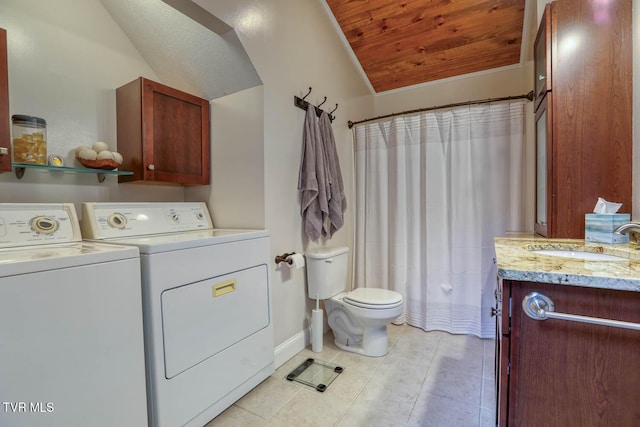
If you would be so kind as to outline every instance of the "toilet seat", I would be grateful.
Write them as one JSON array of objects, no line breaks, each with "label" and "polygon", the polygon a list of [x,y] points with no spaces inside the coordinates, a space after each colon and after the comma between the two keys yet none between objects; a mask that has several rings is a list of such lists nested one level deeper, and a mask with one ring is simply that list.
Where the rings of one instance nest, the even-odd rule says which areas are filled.
[{"label": "toilet seat", "polygon": [[344,295],[343,301],[347,304],[362,308],[371,309],[388,309],[395,308],[403,304],[403,299],[402,295],[394,291],[376,288],[358,288]]}]

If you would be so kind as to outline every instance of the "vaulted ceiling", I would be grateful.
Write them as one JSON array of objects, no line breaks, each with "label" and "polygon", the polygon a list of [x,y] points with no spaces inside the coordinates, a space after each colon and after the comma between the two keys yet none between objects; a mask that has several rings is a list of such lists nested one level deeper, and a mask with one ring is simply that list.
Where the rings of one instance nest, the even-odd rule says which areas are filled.
[{"label": "vaulted ceiling", "polygon": [[525,6],[525,0],[325,0],[375,92],[386,91],[456,76],[520,63]]}]

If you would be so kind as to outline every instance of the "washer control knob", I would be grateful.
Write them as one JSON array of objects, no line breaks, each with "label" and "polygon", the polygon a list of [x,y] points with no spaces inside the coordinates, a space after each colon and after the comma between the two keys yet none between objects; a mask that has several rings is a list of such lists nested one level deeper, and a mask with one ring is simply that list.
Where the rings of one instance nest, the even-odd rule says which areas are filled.
[{"label": "washer control knob", "polygon": [[180,217],[179,214],[172,214],[171,217],[170,217],[173,222],[178,223],[180,221]]},{"label": "washer control knob", "polygon": [[31,221],[31,227],[33,231],[39,234],[52,234],[57,230],[59,226],[58,222],[54,219],[50,217],[44,216],[34,217]]},{"label": "washer control knob", "polygon": [[113,228],[122,229],[124,229],[127,223],[127,220],[125,216],[119,213],[114,213],[109,216],[107,220],[109,226]]}]

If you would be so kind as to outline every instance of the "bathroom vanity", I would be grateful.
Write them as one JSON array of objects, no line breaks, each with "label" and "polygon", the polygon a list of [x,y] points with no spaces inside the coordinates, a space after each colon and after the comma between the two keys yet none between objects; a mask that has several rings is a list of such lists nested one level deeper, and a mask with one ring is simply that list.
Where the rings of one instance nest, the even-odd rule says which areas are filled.
[{"label": "bathroom vanity", "polygon": [[[495,238],[495,248],[498,267],[497,312],[498,337],[497,342],[498,426],[609,426],[640,425],[640,405],[636,404],[640,391],[640,278],[640,252],[635,244],[608,245],[567,239]],[[541,254],[536,250],[556,250]]]}]

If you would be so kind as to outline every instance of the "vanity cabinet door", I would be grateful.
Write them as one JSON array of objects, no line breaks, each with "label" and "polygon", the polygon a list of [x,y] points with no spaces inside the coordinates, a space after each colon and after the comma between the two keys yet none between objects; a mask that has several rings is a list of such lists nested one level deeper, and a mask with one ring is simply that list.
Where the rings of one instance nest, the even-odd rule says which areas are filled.
[{"label": "vanity cabinet door", "polygon": [[9,104],[8,81],[7,41],[6,31],[0,27],[0,171],[11,171],[11,145],[9,119]]},{"label": "vanity cabinet door", "polygon": [[640,331],[554,319],[536,320],[530,318],[522,311],[522,299],[531,292],[540,292],[554,301],[555,312],[640,323],[640,292],[623,291],[529,282],[511,282],[512,306],[508,400],[508,423],[500,425],[561,427],[570,426],[640,426],[640,406],[637,401],[640,388]]},{"label": "vanity cabinet door", "polygon": [[498,425],[503,426],[507,425],[508,407],[509,374],[510,330],[510,282],[498,279],[498,287],[496,295],[497,305],[499,309],[497,319],[496,360],[496,390],[497,394],[496,399],[497,403],[496,414],[496,418]]},{"label": "vanity cabinet door", "polygon": [[119,177],[119,182],[146,182],[189,185],[208,185],[210,181],[210,132],[209,101],[141,77],[116,90],[117,126],[118,151],[123,155],[124,161],[120,169],[134,171],[133,175]]}]

